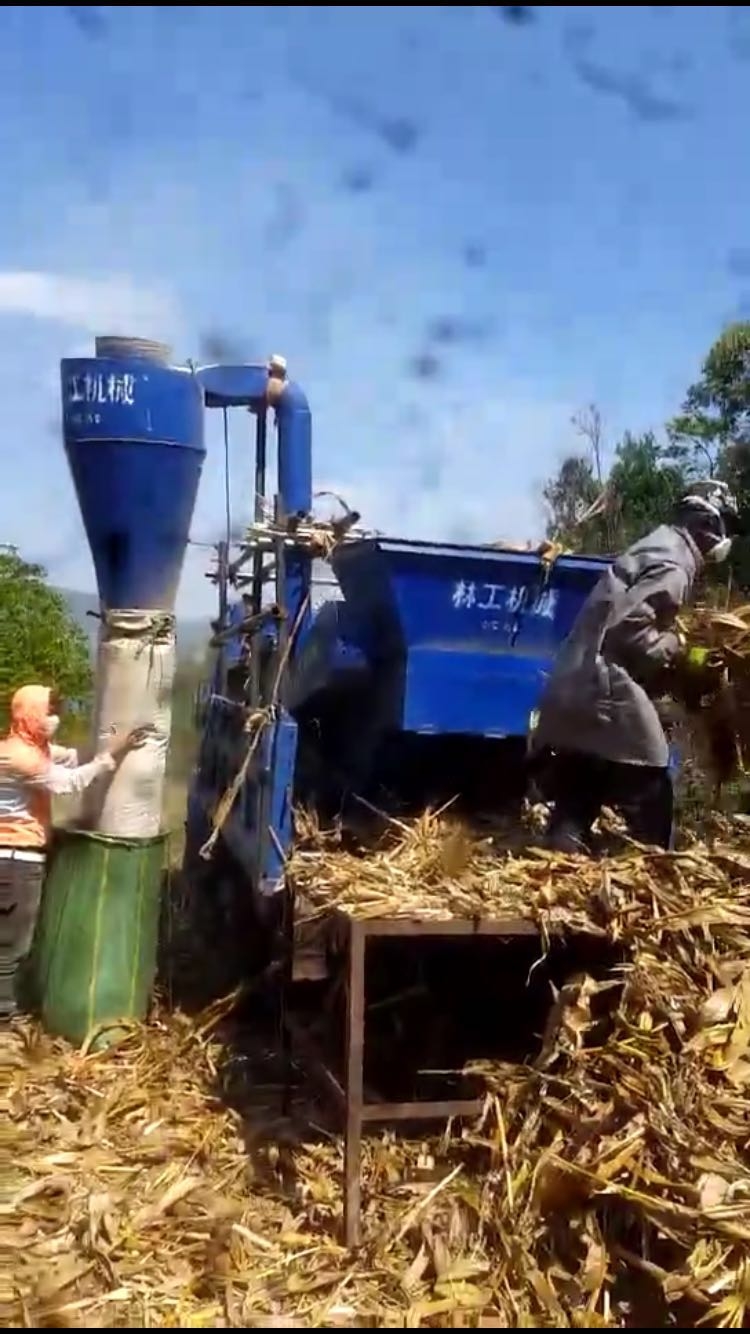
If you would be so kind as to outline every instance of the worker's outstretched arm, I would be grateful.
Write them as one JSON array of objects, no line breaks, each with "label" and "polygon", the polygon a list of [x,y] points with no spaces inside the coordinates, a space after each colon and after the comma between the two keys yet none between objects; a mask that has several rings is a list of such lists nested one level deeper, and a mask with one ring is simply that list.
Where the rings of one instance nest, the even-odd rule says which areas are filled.
[{"label": "worker's outstretched arm", "polygon": [[685,572],[673,565],[649,576],[643,583],[643,597],[621,623],[608,632],[605,651],[645,686],[656,686],[660,684],[666,671],[679,659],[683,649],[683,641],[675,626],[677,615],[685,603],[689,590],[689,581]]},{"label": "worker's outstretched arm", "polygon": [[[149,727],[138,727],[122,738],[113,737],[107,749],[82,766],[58,761],[55,753],[64,748],[51,747],[51,761],[43,771],[27,780],[32,786],[40,787],[55,796],[65,796],[78,794],[84,791],[102,774],[114,772],[119,762],[129,751],[141,747],[153,729]],[[64,751],[69,762],[71,752]]]},{"label": "worker's outstretched arm", "polygon": [[50,754],[53,764],[62,766],[66,768],[76,768],[79,764],[78,753],[76,749],[55,745],[50,745]]},{"label": "worker's outstretched arm", "polygon": [[42,789],[55,796],[65,796],[78,794],[84,791],[103,773],[114,772],[118,762],[108,753],[102,753],[86,764],[72,767],[52,761],[44,771],[28,781],[31,786]]}]

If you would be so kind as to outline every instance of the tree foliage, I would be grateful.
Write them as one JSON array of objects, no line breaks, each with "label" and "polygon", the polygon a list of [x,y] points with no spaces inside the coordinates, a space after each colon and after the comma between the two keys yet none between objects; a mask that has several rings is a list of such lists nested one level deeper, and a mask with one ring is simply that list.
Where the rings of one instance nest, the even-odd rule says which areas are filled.
[{"label": "tree foliage", "polygon": [[[595,465],[582,456],[571,456],[564,460],[558,473],[542,490],[548,513],[547,535],[576,550],[605,555],[621,550],[653,527],[668,520],[673,506],[685,485],[684,471],[665,448],[659,445],[651,432],[637,437],[627,432],[616,448],[608,476],[599,484],[594,474]],[[604,490],[607,504],[599,513],[588,519],[582,517]]]},{"label": "tree foliage", "polygon": [[600,488],[594,476],[592,466],[587,459],[579,455],[570,455],[563,462],[556,476],[549,480],[543,488],[542,496],[548,513],[547,536],[567,546],[578,548],[585,543],[586,535],[582,521],[583,516],[598,497]]},{"label": "tree foliage", "polygon": [[668,423],[667,431],[673,446],[690,475],[716,475],[729,483],[738,498],[742,530],[732,552],[732,568],[735,579],[744,587],[750,586],[750,322],[729,324],[713,344],[703,364],[699,379],[689,387],[679,414]]},{"label": "tree foliage", "polygon": [[49,587],[45,570],[40,566],[27,563],[16,554],[0,552],[0,721],[4,727],[7,723],[8,706],[13,692],[23,684],[38,683],[55,687],[66,700],[86,702],[91,688],[91,673],[87,638],[72,618],[62,596]]},{"label": "tree foliage", "polygon": [[608,512],[610,521],[610,533],[614,549],[621,550],[661,523],[668,522],[674,507],[686,485],[684,470],[667,449],[659,445],[651,431],[637,437],[627,432],[616,449],[607,484],[611,502]]},{"label": "tree foliage", "polygon": [[714,473],[727,463],[727,451],[732,454],[738,446],[750,447],[750,323],[737,323],[726,327],[712,346],[703,364],[700,378],[689,387],[679,414],[668,423],[667,429],[671,441],[684,451],[689,464],[697,473]]},{"label": "tree foliage", "polygon": [[[696,477],[715,476],[728,482],[738,499],[740,514],[740,534],[734,545],[730,567],[735,584],[750,588],[750,322],[733,324],[725,328],[709,350],[697,381],[688,388],[679,413],[666,424],[666,444],[661,444],[651,431],[639,436],[626,433],[613,452],[610,469],[605,476],[602,416],[593,405],[572,419],[578,435],[586,441],[586,451],[567,456],[555,476],[542,489],[548,517],[547,534],[574,550],[607,553],[622,550],[657,525],[668,520],[674,503]],[[583,519],[596,497],[605,494],[608,502],[596,516]]]}]

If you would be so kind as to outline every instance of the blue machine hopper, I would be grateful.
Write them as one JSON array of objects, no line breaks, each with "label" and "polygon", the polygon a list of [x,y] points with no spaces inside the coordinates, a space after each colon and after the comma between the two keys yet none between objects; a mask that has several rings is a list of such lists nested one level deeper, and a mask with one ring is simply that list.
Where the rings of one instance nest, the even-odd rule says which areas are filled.
[{"label": "blue machine hopper", "polygon": [[298,769],[298,785],[307,797],[337,800],[347,788],[382,804],[405,799],[418,806],[460,794],[472,805],[502,800],[503,793],[520,795],[524,785],[523,758],[531,716],[539,701],[544,678],[583,601],[603,569],[602,560],[565,556],[549,567],[536,554],[484,547],[408,542],[379,537],[347,543],[334,554],[333,565],[344,600],[324,604],[306,632],[296,656],[286,703],[299,722],[304,762]]},{"label": "blue machine hopper", "polygon": [[324,604],[299,647],[288,703],[293,710],[321,690],[334,689],[347,678],[360,680],[383,729],[432,735],[459,734],[499,738],[525,735],[545,674],[581,605],[602,570],[602,560],[564,556],[548,569],[536,554],[491,548],[412,542],[376,538],[349,543],[334,553],[333,566],[345,600]]}]

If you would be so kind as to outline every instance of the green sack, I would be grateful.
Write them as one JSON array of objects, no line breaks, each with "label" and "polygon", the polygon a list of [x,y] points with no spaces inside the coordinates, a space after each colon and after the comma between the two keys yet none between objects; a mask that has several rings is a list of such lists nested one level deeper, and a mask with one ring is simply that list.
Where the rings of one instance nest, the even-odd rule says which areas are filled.
[{"label": "green sack", "polygon": [[57,834],[47,873],[30,970],[33,999],[49,1032],[79,1044],[100,1030],[102,1046],[118,1037],[118,1022],[146,1018],[156,970],[161,889],[165,857],[166,834],[147,840],[124,840],[79,830],[64,830]]}]

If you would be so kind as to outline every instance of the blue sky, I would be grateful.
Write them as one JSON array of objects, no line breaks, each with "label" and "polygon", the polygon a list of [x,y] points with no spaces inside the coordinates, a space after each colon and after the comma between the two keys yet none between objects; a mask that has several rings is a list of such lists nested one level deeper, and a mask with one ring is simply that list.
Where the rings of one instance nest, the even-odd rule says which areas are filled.
[{"label": "blue sky", "polygon": [[[750,312],[750,7],[532,8],[530,22],[509,23],[496,7],[8,7],[3,10],[0,93],[4,201],[0,214],[0,373],[5,443],[0,540],[14,542],[69,587],[93,588],[91,568],[59,435],[58,358],[90,349],[96,331],[169,339],[178,358],[208,359],[219,335],[234,357],[282,352],[313,403],[316,483],[342,492],[370,524],[404,535],[456,539],[534,536],[543,528],[538,486],[575,440],[570,415],[590,401],[600,405],[610,442],[624,429],[657,428],[674,409],[723,322]],[[196,539],[213,539],[221,529],[223,479],[219,441],[214,429],[193,528]],[[206,552],[190,552],[179,603],[183,612],[204,612],[211,595],[202,574]],[[233,487],[238,518],[247,513],[251,463],[240,428],[232,442]]]}]

